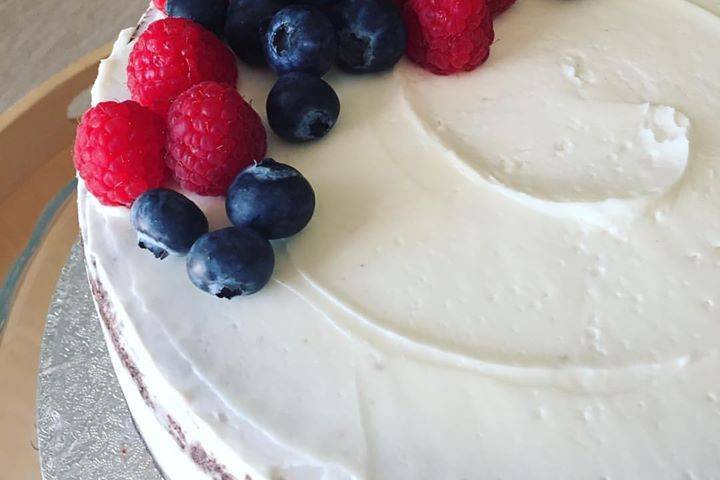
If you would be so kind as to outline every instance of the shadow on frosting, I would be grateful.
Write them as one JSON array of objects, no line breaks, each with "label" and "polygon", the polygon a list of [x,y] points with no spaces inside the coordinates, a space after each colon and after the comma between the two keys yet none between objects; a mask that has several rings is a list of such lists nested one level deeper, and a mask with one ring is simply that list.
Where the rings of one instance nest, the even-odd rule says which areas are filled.
[{"label": "shadow on frosting", "polygon": [[[413,82],[404,82],[404,89],[407,100],[424,129],[454,155],[457,168],[472,181],[486,181],[543,201],[562,203],[595,203],[616,199],[633,199],[658,195],[668,190],[682,178],[688,163],[690,121],[683,113],[670,106],[645,103],[636,104],[577,98],[564,98],[556,103],[543,98],[479,98],[464,99],[466,106],[452,105],[454,101],[439,95],[428,95]],[[578,72],[578,64],[562,64],[569,82],[579,82],[587,72]],[[515,118],[500,118],[506,112],[514,112]]]}]

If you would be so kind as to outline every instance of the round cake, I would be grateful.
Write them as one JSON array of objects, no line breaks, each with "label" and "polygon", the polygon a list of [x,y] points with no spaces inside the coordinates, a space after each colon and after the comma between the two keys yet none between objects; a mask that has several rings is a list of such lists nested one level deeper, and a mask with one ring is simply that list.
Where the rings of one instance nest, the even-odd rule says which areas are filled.
[{"label": "round cake", "polygon": [[[103,205],[79,181],[79,216],[89,276],[113,363],[136,424],[168,480],[227,480],[714,479],[720,478],[720,46],[720,6],[714,1],[654,0],[521,0],[495,19],[492,54],[477,70],[438,76],[403,58],[391,72],[358,76],[333,69],[324,77],[336,90],[343,110],[337,124],[321,142],[287,143],[268,129],[268,155],[303,172],[318,198],[313,219],[303,231],[289,240],[273,240],[275,271],[268,285],[257,294],[224,300],[197,289],[186,273],[186,258],[172,255],[160,262],[139,246],[128,207]],[[126,74],[129,56],[142,31],[165,15],[151,7],[137,28],[122,31],[92,90],[92,103],[130,100]],[[267,69],[238,64],[238,91],[267,123],[264,102],[277,76]],[[230,225],[223,197],[201,196],[170,182],[203,210],[213,231]]]}]

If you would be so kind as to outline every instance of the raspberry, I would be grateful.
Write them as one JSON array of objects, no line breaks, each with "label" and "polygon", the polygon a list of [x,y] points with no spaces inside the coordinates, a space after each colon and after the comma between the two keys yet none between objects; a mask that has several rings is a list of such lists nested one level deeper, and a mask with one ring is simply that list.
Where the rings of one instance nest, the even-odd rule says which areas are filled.
[{"label": "raspberry", "polygon": [[168,12],[167,11],[166,8],[167,0],[153,0],[153,3],[156,8],[164,13]]},{"label": "raspberry", "polygon": [[146,108],[132,101],[126,101],[121,103],[113,102],[101,103],[87,111],[83,116],[77,130],[74,151],[74,165],[90,192],[104,205],[121,205],[130,206],[137,197],[148,189],[159,187],[167,176],[167,169],[163,160],[166,140],[165,126],[162,118]]},{"label": "raspberry", "polygon": [[259,116],[231,85],[213,82],[204,82],[191,88],[178,97],[172,105],[168,114],[168,152],[166,162],[183,188],[204,195],[217,196],[224,195],[236,175],[243,169],[264,158],[267,145],[266,132]]},{"label": "raspberry", "polygon": [[517,0],[487,0],[487,4],[492,16],[494,17],[502,13],[511,7]]},{"label": "raspberry", "polygon": [[472,70],[488,59],[490,47],[494,38],[491,14],[485,0],[407,0],[403,12],[408,32],[407,54],[410,59],[434,73],[443,75]]},{"label": "raspberry", "polygon": [[190,20],[182,18],[166,18],[154,22],[139,38],[130,55],[127,70],[128,86],[134,100],[162,115],[166,114],[173,100],[179,95],[192,86],[203,81],[214,81],[227,83],[233,85],[237,82],[237,71],[234,55],[216,36]]}]

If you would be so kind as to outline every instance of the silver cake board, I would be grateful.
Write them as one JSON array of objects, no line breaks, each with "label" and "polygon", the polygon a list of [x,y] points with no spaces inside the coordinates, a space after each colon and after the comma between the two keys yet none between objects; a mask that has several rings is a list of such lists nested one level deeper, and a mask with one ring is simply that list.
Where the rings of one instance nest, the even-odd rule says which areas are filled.
[{"label": "silver cake board", "polygon": [[49,310],[45,332],[42,341],[38,385],[37,424],[40,461],[43,480],[163,480],[161,475],[134,424],[112,367],[86,275],[82,246],[78,243],[72,249],[67,262],[63,269]]}]

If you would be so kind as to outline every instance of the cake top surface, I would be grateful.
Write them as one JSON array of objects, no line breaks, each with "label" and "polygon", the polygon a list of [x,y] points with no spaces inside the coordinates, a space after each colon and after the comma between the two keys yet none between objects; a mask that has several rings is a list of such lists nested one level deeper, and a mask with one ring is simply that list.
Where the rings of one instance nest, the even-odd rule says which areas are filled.
[{"label": "cake top surface", "polygon": [[[697,473],[699,479],[720,472],[720,407],[713,375],[718,368],[720,241],[720,189],[717,178],[720,159],[720,22],[715,13],[689,2],[668,0],[604,1],[524,0],[497,21],[493,55],[481,69],[461,75],[438,78],[404,61],[391,73],[361,80],[331,72],[329,76],[343,103],[343,118],[322,144],[296,147],[269,136],[269,152],[299,169],[311,181],[319,199],[312,225],[290,242],[275,242],[276,274],[267,288],[254,296],[223,303],[195,289],[187,279],[182,258],[167,258],[162,268],[136,245],[126,209],[101,206],[80,187],[81,219],[88,253],[120,314],[129,319],[157,367],[204,421],[259,469],[292,480],[304,478],[521,478],[530,470],[540,478],[657,478]],[[128,99],[125,74],[131,31],[122,32],[93,89],[93,102]],[[258,108],[273,83],[269,74],[243,66],[238,90]],[[193,196],[215,228],[228,225],[222,200]]]}]

